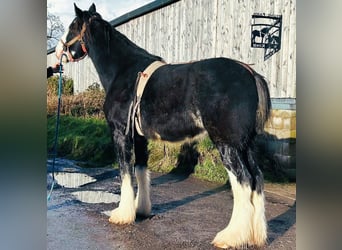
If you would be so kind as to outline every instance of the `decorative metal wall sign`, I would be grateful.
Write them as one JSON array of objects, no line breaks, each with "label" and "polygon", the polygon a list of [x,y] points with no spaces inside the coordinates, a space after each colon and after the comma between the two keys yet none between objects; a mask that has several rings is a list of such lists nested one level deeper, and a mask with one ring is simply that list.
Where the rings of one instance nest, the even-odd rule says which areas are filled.
[{"label": "decorative metal wall sign", "polygon": [[260,13],[256,13],[252,15],[251,36],[251,47],[256,48],[264,48],[264,60],[266,60],[281,49],[281,41],[282,19],[282,15],[268,15]]}]

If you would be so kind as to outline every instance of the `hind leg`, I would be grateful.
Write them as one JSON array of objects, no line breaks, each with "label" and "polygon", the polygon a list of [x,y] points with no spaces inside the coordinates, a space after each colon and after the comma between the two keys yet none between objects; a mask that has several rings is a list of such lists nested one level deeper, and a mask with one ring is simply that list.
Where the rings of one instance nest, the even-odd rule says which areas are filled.
[{"label": "hind leg", "polygon": [[264,182],[263,175],[260,169],[256,163],[253,154],[251,150],[248,150],[248,161],[251,167],[251,172],[253,173],[254,181],[253,189],[252,194],[252,202],[254,207],[253,222],[253,239],[254,245],[262,246],[266,243],[267,239],[267,223],[265,215],[265,210],[264,187]]},{"label": "hind leg", "polygon": [[135,206],[137,215],[148,217],[151,212],[150,189],[150,177],[149,172],[147,168],[148,155],[147,144],[147,140],[143,137],[136,134],[135,139],[135,155],[136,159],[135,166],[135,174],[137,181],[138,186],[137,195],[135,201]]},{"label": "hind leg", "polygon": [[[256,195],[254,172],[252,172],[249,164],[246,150],[240,150],[233,147],[229,147],[228,145],[218,146],[223,162],[227,169],[232,189],[234,200],[233,210],[230,221],[227,227],[218,233],[212,243],[216,246],[221,248],[236,247],[245,247],[249,245],[256,245],[260,246],[264,244],[266,239],[255,241],[256,235],[263,235],[263,233],[256,233],[255,230],[265,230],[256,224],[259,224],[260,214],[264,213],[263,206],[260,195]],[[254,202],[258,203],[257,210],[259,215],[255,218],[256,209]],[[260,240],[262,237],[257,236]]]},{"label": "hind leg", "polygon": [[251,242],[253,233],[252,222],[254,208],[251,202],[252,192],[251,182],[252,184],[252,178],[247,168],[242,159],[241,153],[235,148],[224,145],[218,146],[224,165],[227,169],[234,199],[233,210],[228,226],[217,234],[212,243],[217,247],[223,248],[234,247],[243,247],[249,245]]}]

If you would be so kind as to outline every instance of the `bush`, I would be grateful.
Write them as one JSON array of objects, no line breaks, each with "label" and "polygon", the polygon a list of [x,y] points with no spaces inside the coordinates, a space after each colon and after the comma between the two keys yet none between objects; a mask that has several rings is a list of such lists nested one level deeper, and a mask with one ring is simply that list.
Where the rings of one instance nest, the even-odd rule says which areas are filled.
[{"label": "bush", "polygon": [[[47,79],[47,95],[50,96],[56,96],[58,95],[59,81],[59,76],[53,76]],[[73,89],[73,79],[63,76],[62,79],[62,94],[68,96],[73,95],[74,90]]]},{"label": "bush", "polygon": [[[61,115],[70,115],[76,117],[90,118],[91,117],[104,118],[103,108],[103,104],[105,96],[105,92],[100,87],[99,83],[93,83],[86,91],[76,95],[71,95],[67,92],[68,93],[63,92],[61,99],[61,110],[60,108]],[[58,82],[55,78],[48,83],[47,98],[47,112],[48,116],[56,114],[57,107],[58,103],[57,91],[56,86],[58,86]],[[65,86],[70,86],[70,82],[69,80]],[[65,90],[70,90],[70,87]]]},{"label": "bush", "polygon": [[[104,118],[104,114],[102,110],[105,94],[98,83],[93,83],[86,91],[76,95],[73,94],[73,81],[71,78],[63,77],[63,89],[61,99],[60,118],[60,130],[58,140],[58,156],[76,160],[86,161],[93,165],[101,165],[111,163],[115,160],[114,148],[108,126]],[[58,92],[59,76],[52,76],[47,81],[47,101],[48,133],[47,147],[49,152],[53,149],[55,130],[56,115],[58,103]]]}]

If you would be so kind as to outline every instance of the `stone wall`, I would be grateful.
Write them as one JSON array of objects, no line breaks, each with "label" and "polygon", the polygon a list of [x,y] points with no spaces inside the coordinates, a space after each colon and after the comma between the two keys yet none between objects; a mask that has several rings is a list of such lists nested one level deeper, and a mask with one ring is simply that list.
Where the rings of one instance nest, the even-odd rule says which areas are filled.
[{"label": "stone wall", "polygon": [[270,134],[275,136],[279,139],[296,138],[296,110],[284,110],[272,109],[271,111],[271,115],[269,121],[266,123],[265,127],[265,131]]}]

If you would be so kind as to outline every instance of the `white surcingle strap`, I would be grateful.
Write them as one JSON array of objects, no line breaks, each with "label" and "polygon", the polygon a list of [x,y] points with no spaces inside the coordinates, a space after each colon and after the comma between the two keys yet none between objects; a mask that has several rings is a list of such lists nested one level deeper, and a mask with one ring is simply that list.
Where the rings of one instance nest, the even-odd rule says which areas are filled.
[{"label": "white surcingle strap", "polygon": [[125,133],[127,135],[129,132],[130,126],[131,124],[132,132],[132,136],[134,136],[134,127],[139,135],[144,136],[141,125],[140,104],[143,93],[149,79],[156,70],[167,63],[160,61],[155,61],[146,68],[143,72],[139,72],[138,74],[136,86],[136,91],[134,99],[130,106],[129,111],[127,125]]}]

